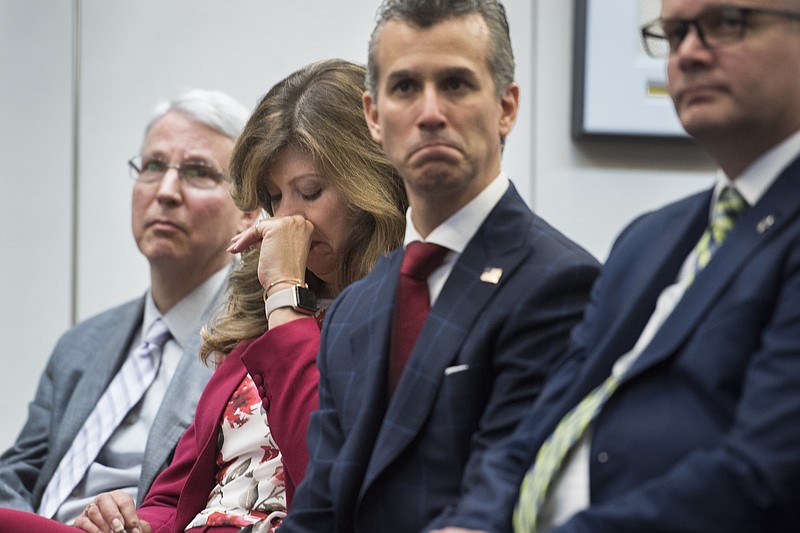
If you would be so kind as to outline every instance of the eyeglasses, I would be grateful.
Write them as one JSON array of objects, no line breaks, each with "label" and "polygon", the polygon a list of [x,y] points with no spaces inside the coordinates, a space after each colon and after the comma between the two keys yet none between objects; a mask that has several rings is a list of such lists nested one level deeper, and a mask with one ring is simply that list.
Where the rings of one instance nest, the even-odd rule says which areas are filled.
[{"label": "eyeglasses", "polygon": [[721,45],[733,43],[743,39],[749,26],[749,19],[751,15],[758,14],[774,16],[800,20],[800,13],[782,10],[721,5],[709,8],[693,19],[680,19],[676,18],[668,19],[660,18],[648,23],[641,28],[641,32],[645,49],[650,56],[656,58],[665,58],[676,52],[692,26],[696,30],[699,38],[705,47],[711,49]]},{"label": "eyeglasses", "polygon": [[139,183],[148,184],[155,184],[160,182],[169,169],[175,169],[180,179],[188,186],[197,189],[212,189],[226,179],[224,175],[209,164],[200,162],[191,162],[174,165],[158,159],[144,159],[139,155],[128,161],[130,176]]}]

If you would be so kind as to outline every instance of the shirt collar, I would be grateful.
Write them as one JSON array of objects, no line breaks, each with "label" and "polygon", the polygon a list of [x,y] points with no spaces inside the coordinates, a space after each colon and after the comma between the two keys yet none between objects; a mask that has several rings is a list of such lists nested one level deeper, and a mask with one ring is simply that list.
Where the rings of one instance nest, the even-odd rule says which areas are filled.
[{"label": "shirt collar", "polygon": [[722,170],[718,170],[718,176],[713,195],[712,207],[724,187],[734,185],[737,190],[747,202],[751,206],[755,205],[781,173],[800,153],[800,130],[765,153],[746,168],[735,180],[731,180]]},{"label": "shirt collar", "polygon": [[406,215],[407,220],[404,247],[409,243],[414,241],[429,242],[443,246],[459,254],[463,252],[469,242],[492,210],[500,200],[508,188],[510,183],[506,175],[501,171],[476,197],[438,226],[428,235],[427,239],[423,239],[414,226],[411,217],[411,207],[408,208]]},{"label": "shirt collar", "polygon": [[141,338],[145,338],[147,330],[156,319],[163,318],[173,338],[182,348],[186,347],[193,336],[197,334],[197,323],[204,310],[209,307],[229,275],[230,267],[226,266],[203,282],[179,302],[162,317],[155,304],[150,290],[147,292],[145,304]]}]

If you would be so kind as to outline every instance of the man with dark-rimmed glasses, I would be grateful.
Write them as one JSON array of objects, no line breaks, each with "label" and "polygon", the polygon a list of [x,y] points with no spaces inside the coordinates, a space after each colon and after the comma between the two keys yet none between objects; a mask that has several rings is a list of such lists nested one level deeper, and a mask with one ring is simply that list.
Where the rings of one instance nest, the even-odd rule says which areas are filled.
[{"label": "man with dark-rimmed glasses", "polygon": [[652,56],[667,58],[668,88],[683,127],[713,156],[720,168],[715,186],[636,219],[619,237],[595,285],[584,319],[573,331],[572,358],[548,382],[539,399],[510,439],[483,459],[478,482],[451,519],[449,532],[471,530],[530,532],[789,532],[800,528],[800,0],[744,0],[721,3],[710,0],[663,0],[661,17],[641,28],[645,47]]}]

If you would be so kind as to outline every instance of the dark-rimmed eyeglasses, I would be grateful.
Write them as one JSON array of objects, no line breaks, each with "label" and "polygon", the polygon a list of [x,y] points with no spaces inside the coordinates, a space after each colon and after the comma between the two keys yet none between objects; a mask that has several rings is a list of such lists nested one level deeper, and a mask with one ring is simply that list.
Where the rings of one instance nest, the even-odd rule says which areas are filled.
[{"label": "dark-rimmed eyeglasses", "polygon": [[148,184],[156,184],[160,182],[169,169],[175,169],[183,183],[195,189],[212,189],[226,179],[224,175],[209,164],[200,162],[186,162],[179,165],[170,164],[157,158],[144,158],[137,156],[128,161],[130,176],[139,183]]},{"label": "dark-rimmed eyeglasses", "polygon": [[649,56],[656,58],[665,58],[676,51],[693,26],[701,42],[709,49],[739,41],[745,37],[749,24],[749,20],[752,15],[767,15],[800,20],[800,12],[796,12],[776,9],[743,7],[739,6],[721,5],[711,7],[693,19],[659,18],[644,25],[641,29],[644,47]]}]

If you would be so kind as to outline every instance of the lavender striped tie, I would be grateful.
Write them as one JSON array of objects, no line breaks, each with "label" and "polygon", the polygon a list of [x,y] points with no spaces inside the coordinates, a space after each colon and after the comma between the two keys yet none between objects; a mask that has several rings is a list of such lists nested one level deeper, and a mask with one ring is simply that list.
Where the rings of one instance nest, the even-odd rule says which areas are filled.
[{"label": "lavender striped tie", "polygon": [[137,404],[156,377],[161,360],[162,348],[171,336],[166,324],[159,318],[151,324],[143,342],[125,362],[104,393],[76,436],[72,444],[60,462],[43,495],[38,514],[51,518],[81,480],[103,446],[131,409]]}]

